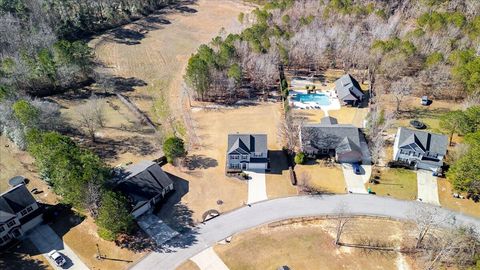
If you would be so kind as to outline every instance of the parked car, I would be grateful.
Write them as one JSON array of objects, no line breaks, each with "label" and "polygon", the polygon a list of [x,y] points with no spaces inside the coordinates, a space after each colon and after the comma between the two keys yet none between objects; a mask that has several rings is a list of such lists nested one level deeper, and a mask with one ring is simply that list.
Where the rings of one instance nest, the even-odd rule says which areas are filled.
[{"label": "parked car", "polygon": [[429,104],[429,101],[428,96],[422,96],[421,103],[421,105],[426,106],[430,105]]},{"label": "parked car", "polygon": [[48,256],[54,261],[57,266],[62,267],[66,262],[66,260],[62,254],[61,254],[56,250],[52,250],[52,251],[48,253]]},{"label": "parked car", "polygon": [[410,122],[410,126],[411,124],[414,128],[419,129],[425,129],[426,127],[426,125],[422,122],[418,120],[413,120],[411,121]]},{"label": "parked car", "polygon": [[361,169],[359,164],[357,163],[353,163],[352,166],[354,173],[358,175],[361,174]]}]

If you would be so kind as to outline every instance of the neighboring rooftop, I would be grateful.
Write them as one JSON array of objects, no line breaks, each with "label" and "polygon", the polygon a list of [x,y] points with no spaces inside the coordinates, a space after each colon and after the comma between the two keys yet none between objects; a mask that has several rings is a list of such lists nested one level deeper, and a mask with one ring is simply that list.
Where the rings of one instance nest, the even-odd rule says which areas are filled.
[{"label": "neighboring rooftop", "polygon": [[349,74],[345,74],[337,80],[335,82],[335,89],[337,93],[339,99],[346,101],[357,101],[363,99],[364,95],[358,82]]},{"label": "neighboring rooftop", "polygon": [[335,149],[339,153],[348,152],[353,150],[360,151],[360,134],[358,128],[352,125],[346,124],[338,124],[337,119],[330,117],[324,117],[319,124],[307,124],[302,127],[302,142],[306,148],[311,147],[318,149]]},{"label": "neighboring rooftop", "polygon": [[124,177],[116,182],[116,189],[121,191],[132,200],[135,208],[140,205],[142,205],[159,194],[170,185],[174,183],[173,182],[157,163],[150,161],[142,161],[126,168],[122,177]]},{"label": "neighboring rooftop", "polygon": [[228,154],[234,153],[241,154],[248,154],[253,152],[262,153],[266,156],[268,151],[267,144],[267,134],[228,134]]},{"label": "neighboring rooftop", "polygon": [[447,151],[448,145],[448,137],[445,135],[416,130],[400,127],[398,136],[399,147],[409,147],[418,152],[427,152],[436,153],[441,155],[445,155]]},{"label": "neighboring rooftop", "polygon": [[0,195],[0,222],[4,222],[16,216],[17,213],[24,209],[28,206],[36,202],[34,198],[30,193],[26,187],[27,186],[23,185],[18,185],[7,191],[1,194]]}]

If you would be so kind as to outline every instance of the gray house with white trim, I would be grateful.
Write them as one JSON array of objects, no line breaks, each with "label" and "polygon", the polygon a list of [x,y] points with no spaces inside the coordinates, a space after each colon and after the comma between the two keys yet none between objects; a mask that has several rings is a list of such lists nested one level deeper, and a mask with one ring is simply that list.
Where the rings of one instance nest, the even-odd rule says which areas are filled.
[{"label": "gray house with white trim", "polygon": [[267,134],[228,134],[228,142],[226,158],[226,166],[227,172],[232,171],[237,171],[261,169],[267,169],[269,160],[268,161]]},{"label": "gray house with white trim", "polygon": [[362,159],[362,154],[360,146],[360,132],[358,128],[352,125],[346,124],[339,124],[335,118],[331,117],[324,117],[319,124],[307,124],[303,126],[300,131],[300,137],[301,151],[311,157],[334,155],[337,162],[349,162],[347,163],[360,162]]},{"label": "gray house with white trim", "polygon": [[356,80],[349,74],[345,74],[335,81],[335,91],[338,98],[344,105],[349,105],[356,106],[364,100],[365,96],[357,80]]},{"label": "gray house with white trim", "polygon": [[430,170],[438,173],[443,165],[443,159],[447,153],[448,143],[448,137],[445,135],[416,130],[400,127],[397,132],[394,145],[393,160],[403,162],[410,166],[414,166],[416,168]]},{"label": "gray house with white trim", "polygon": [[174,190],[173,182],[157,163],[150,161],[142,161],[126,168],[115,185],[115,189],[123,193],[127,198],[132,208],[131,213],[135,218],[140,216],[151,209],[164,198],[166,194]]},{"label": "gray house with white trim", "polygon": [[20,184],[1,194],[0,195],[0,247],[5,245],[12,241],[12,240],[21,238],[24,234],[42,222],[43,207],[42,209],[35,199],[30,193],[24,184]]}]

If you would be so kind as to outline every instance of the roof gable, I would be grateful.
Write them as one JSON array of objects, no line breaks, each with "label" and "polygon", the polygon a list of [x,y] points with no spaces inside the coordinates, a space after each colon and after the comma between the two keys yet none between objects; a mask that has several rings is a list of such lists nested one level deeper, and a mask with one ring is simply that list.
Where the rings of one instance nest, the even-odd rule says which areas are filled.
[{"label": "roof gable", "polygon": [[121,191],[132,200],[134,204],[139,204],[149,200],[161,193],[170,185],[174,183],[173,182],[157,163],[149,161],[144,161],[131,166],[126,169],[122,179],[116,182],[116,189]]},{"label": "roof gable", "polygon": [[325,122],[318,124],[308,124],[303,126],[301,130],[301,142],[304,147],[312,147],[318,149],[334,149],[340,151],[360,151],[360,134],[358,128],[352,125],[334,124],[329,124]]},{"label": "roof gable", "polygon": [[267,134],[228,134],[228,145],[227,150],[228,148],[227,154],[233,154],[231,153],[242,154],[248,154],[253,152],[262,153],[266,155],[268,150],[267,147]]},{"label": "roof gable", "polygon": [[345,74],[335,81],[335,89],[339,98],[339,99],[344,100],[354,100],[353,101],[361,99],[364,97],[364,93],[362,91],[359,83],[349,74]]},{"label": "roof gable", "polygon": [[398,133],[398,139],[397,137],[399,148],[406,149],[411,149],[417,152],[427,152],[434,153],[442,155],[446,154],[448,146],[448,137],[444,135],[422,131],[405,128],[401,127]]},{"label": "roof gable", "polygon": [[237,139],[231,147],[228,152],[230,154],[234,153],[239,154],[246,154],[250,153],[250,150],[241,139],[242,138],[237,138]]}]

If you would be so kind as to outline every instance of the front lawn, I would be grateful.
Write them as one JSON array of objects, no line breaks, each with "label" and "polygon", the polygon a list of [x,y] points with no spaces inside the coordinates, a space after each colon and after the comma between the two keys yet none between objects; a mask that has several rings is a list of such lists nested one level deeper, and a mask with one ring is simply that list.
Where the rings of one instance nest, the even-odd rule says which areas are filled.
[{"label": "front lawn", "polygon": [[313,161],[309,160],[306,165],[295,165],[295,172],[297,177],[298,185],[304,184],[321,193],[346,193],[346,186],[342,170],[339,164],[334,164],[333,166],[329,167],[324,164],[322,160]]},{"label": "front lawn", "polygon": [[[380,180],[379,178],[380,183],[375,185],[367,182],[366,187],[371,189],[371,191],[381,196],[390,196],[398,199],[411,200],[416,200],[418,192],[417,189],[417,177],[415,171],[405,169],[397,168],[387,168],[383,169],[380,169]],[[375,172],[371,174],[375,176]]]},{"label": "front lawn", "polygon": [[467,214],[476,217],[480,217],[480,202],[476,203],[472,200],[454,198],[452,194],[454,193],[451,183],[446,179],[438,179],[439,199],[442,206],[449,209]]},{"label": "front lawn", "polygon": [[189,260],[187,260],[178,267],[177,266],[176,270],[198,270],[200,269],[193,261]]},{"label": "front lawn", "polygon": [[[409,270],[410,266],[409,259],[396,252],[366,252],[360,249],[344,248],[337,248],[334,244],[335,229],[337,223],[333,220],[315,220],[313,221],[301,221],[283,225],[265,226],[257,228],[235,235],[230,243],[216,245],[214,249],[218,255],[231,270],[241,269],[245,270],[252,269],[276,269],[285,264],[292,269],[397,269],[396,265],[400,260]],[[362,239],[369,239],[380,242],[400,246],[405,234],[408,230],[404,224],[395,221],[371,219],[355,218],[347,224],[341,240],[347,243],[355,243]]]}]

